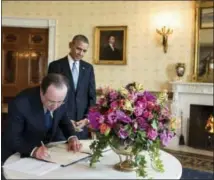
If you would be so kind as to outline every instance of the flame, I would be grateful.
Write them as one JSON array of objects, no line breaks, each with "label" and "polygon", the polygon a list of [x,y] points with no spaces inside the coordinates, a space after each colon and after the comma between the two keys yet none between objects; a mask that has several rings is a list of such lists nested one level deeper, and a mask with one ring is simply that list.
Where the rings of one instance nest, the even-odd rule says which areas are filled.
[{"label": "flame", "polygon": [[211,114],[207,121],[205,128],[208,132],[214,134],[214,119],[212,115]]}]

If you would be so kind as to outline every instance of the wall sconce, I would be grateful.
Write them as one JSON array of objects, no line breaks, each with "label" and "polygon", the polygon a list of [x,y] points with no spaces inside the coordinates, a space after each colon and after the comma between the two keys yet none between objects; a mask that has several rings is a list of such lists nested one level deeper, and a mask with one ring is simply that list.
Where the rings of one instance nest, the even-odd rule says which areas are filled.
[{"label": "wall sconce", "polygon": [[162,43],[164,51],[164,53],[166,53],[168,48],[168,36],[173,33],[173,30],[169,28],[167,30],[166,26],[165,26],[161,28],[161,30],[156,29],[156,32],[161,35],[162,35]]}]

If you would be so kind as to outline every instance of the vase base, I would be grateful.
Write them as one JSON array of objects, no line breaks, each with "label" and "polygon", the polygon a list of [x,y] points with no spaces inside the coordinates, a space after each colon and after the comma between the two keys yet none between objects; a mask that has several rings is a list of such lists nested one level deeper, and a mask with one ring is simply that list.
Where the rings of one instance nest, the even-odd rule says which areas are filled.
[{"label": "vase base", "polygon": [[118,170],[119,171],[128,172],[135,171],[139,168],[138,167],[134,165],[134,162],[129,160],[126,160],[121,163],[118,163],[114,165],[114,169]]}]

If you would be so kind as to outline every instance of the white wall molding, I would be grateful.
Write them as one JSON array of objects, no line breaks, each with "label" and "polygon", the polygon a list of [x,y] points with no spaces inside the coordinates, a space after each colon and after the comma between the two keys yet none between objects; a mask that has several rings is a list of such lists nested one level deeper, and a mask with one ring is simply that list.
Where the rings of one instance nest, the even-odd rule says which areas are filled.
[{"label": "white wall molding", "polygon": [[52,19],[40,19],[26,18],[8,17],[2,17],[2,26],[14,27],[18,27],[35,28],[47,28],[49,29],[49,33],[48,50],[48,64],[56,58],[55,55],[55,44],[56,24],[56,20]]}]

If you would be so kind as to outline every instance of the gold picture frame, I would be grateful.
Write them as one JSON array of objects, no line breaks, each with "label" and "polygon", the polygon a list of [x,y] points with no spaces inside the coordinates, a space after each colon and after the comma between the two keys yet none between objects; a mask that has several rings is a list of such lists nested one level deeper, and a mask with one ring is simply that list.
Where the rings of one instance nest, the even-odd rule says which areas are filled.
[{"label": "gold picture frame", "polygon": [[126,65],[127,63],[126,53],[127,51],[127,26],[97,26],[96,28],[95,26],[95,31],[94,46],[95,44],[94,51],[94,62],[95,64],[112,65]]},{"label": "gold picture frame", "polygon": [[[195,44],[194,65],[194,69],[193,74],[192,81],[205,82],[213,82],[213,60],[214,62],[213,55],[213,51],[214,47],[213,40],[213,30],[211,23],[205,23],[207,24],[203,23],[207,21],[203,20],[201,10],[207,8],[205,9],[212,8],[213,10],[213,3],[209,1],[197,1],[195,5],[195,33]],[[211,18],[211,16],[208,17]]]}]

